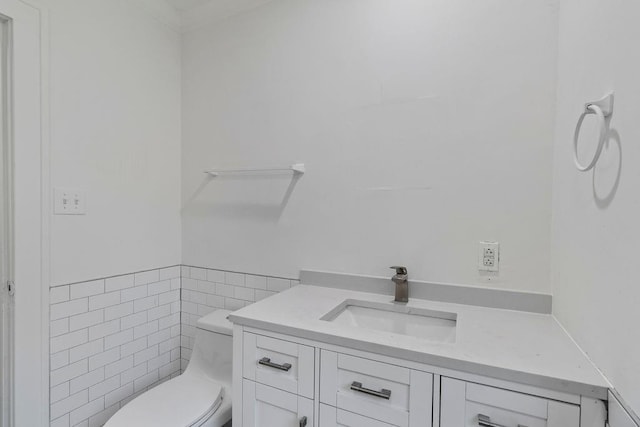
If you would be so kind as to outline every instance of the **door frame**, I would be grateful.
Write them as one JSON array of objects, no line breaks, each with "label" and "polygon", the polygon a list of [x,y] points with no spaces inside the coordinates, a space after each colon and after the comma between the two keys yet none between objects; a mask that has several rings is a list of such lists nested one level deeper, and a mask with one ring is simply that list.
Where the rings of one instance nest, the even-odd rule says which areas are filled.
[{"label": "door frame", "polygon": [[3,254],[0,260],[0,294],[3,314],[0,320],[0,355],[2,359],[0,363],[0,426],[12,424],[13,395],[13,316],[12,297],[9,287],[13,279],[13,210],[12,206],[13,192],[13,172],[11,130],[12,119],[11,114],[11,75],[12,67],[10,45],[11,24],[7,17],[0,15],[0,67],[1,80],[0,85],[0,111],[1,119],[0,127],[1,137],[0,171],[2,175],[0,179],[0,209],[7,209],[7,212],[0,212],[0,236]]},{"label": "door frame", "polygon": [[15,138],[13,142],[14,182],[14,231],[16,238],[14,244],[14,273],[16,289],[14,299],[14,334],[16,342],[14,348],[13,421],[15,425],[49,426],[49,295],[50,273],[50,171],[49,100],[49,11],[39,0],[0,0],[0,13],[12,20],[12,57],[13,127]]}]

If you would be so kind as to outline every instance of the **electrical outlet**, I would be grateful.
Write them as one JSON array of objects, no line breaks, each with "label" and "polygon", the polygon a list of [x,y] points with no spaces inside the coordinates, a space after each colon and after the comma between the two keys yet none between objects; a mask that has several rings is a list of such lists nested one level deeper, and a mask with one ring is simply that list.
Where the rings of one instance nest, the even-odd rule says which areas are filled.
[{"label": "electrical outlet", "polygon": [[54,214],[59,215],[86,215],[86,197],[84,192],[78,190],[66,189],[60,189],[58,188],[54,190]]},{"label": "electrical outlet", "polygon": [[493,267],[495,264],[495,258],[491,256],[485,256],[483,259],[483,266],[486,267]]},{"label": "electrical outlet", "polygon": [[478,265],[478,270],[480,271],[499,272],[499,242],[488,242],[482,241],[479,242]]}]

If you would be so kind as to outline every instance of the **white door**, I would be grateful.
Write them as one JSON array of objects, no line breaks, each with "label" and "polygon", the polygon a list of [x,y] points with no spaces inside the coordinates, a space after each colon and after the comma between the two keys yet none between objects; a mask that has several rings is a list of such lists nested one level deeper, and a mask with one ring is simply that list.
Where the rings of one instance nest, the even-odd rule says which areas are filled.
[{"label": "white door", "polygon": [[[13,196],[10,200],[11,209],[7,209],[6,202],[2,202],[4,234],[13,231],[13,243],[3,247],[4,266],[0,287],[4,288],[8,279],[13,276],[15,283],[15,294],[9,302],[5,288],[3,294],[6,308],[11,301],[14,309],[13,325],[7,324],[8,316],[2,326],[6,337],[13,328],[13,348],[6,348],[11,340],[6,340],[2,351],[14,355],[12,367],[9,359],[3,367],[10,372],[2,372],[3,391],[2,426],[40,426],[48,424],[48,387],[44,340],[48,337],[48,331],[45,327],[42,272],[43,236],[43,221],[42,196],[43,192],[42,131],[42,119],[41,112],[43,103],[41,55],[41,11],[26,0],[0,0],[0,18],[3,30],[3,42],[7,48],[5,68],[2,78],[11,83],[3,87],[4,106],[1,113],[4,120],[3,144],[10,149],[4,154],[5,160],[14,163],[10,186],[8,180],[7,169],[3,167],[5,191],[12,186]],[[13,227],[5,220],[13,216]]]},{"label": "white door", "polygon": [[314,413],[314,404],[313,400],[247,380],[243,380],[243,427],[313,427]]}]

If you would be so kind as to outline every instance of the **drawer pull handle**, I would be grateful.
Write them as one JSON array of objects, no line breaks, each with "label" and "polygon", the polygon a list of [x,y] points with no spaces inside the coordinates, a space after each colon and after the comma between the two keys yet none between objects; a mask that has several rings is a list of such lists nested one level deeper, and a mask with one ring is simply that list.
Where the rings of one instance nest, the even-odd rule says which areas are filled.
[{"label": "drawer pull handle", "polygon": [[387,389],[383,389],[379,391],[373,390],[363,387],[362,383],[354,381],[349,388],[352,390],[373,396],[389,400],[391,396],[391,391]]},{"label": "drawer pull handle", "polygon": [[302,417],[299,423],[299,427],[306,427],[307,425],[308,420],[306,416]]},{"label": "drawer pull handle", "polygon": [[261,359],[257,362],[261,365],[273,368],[287,372],[291,369],[292,365],[288,363],[281,364],[272,363],[270,358],[265,357]]},{"label": "drawer pull handle", "polygon": [[[482,427],[505,427],[505,426],[498,424],[492,422],[490,417],[482,414],[478,414],[478,425]],[[519,424],[518,423],[518,427],[526,427]]]}]

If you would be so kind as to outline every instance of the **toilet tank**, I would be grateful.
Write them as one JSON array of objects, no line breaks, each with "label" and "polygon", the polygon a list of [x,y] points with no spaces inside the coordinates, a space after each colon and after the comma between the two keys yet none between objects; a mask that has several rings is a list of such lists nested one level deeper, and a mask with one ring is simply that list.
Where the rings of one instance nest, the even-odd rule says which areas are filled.
[{"label": "toilet tank", "polygon": [[185,372],[191,374],[204,375],[216,381],[221,382],[230,387],[232,382],[232,323],[226,320],[231,311],[225,310],[217,310],[205,316],[204,316],[197,321],[197,325],[195,341],[190,361]]}]

